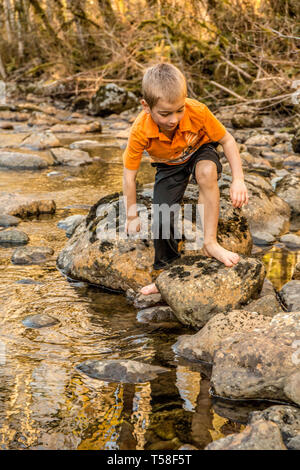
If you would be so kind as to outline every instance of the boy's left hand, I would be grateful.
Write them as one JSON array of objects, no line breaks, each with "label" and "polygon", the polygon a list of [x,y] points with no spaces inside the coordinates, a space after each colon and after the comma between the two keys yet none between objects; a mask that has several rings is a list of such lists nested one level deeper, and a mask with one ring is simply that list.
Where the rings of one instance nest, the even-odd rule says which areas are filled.
[{"label": "boy's left hand", "polygon": [[230,189],[230,195],[232,203],[235,208],[241,208],[244,204],[247,205],[248,203],[248,193],[244,180],[240,179],[235,179],[237,180],[233,180]]}]

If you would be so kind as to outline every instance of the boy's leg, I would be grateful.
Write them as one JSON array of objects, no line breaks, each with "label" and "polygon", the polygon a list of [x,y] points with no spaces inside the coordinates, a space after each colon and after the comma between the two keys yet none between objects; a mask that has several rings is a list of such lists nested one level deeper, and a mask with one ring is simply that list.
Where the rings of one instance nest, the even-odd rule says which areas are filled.
[{"label": "boy's leg", "polygon": [[[180,257],[178,250],[178,240],[175,230],[177,219],[176,214],[167,209],[177,204],[180,205],[187,185],[189,180],[189,172],[185,170],[185,166],[158,166],[155,181],[153,197],[154,211],[153,210],[154,220],[153,228],[154,238],[155,257],[154,264],[154,269],[159,270],[167,267],[169,263]],[[142,288],[141,293],[145,295],[158,292],[154,282]],[[164,238],[166,228],[169,232],[168,237]],[[165,208],[165,215],[163,208]]]},{"label": "boy's leg", "polygon": [[220,197],[219,192],[219,188],[217,183],[218,177],[216,164],[212,161],[206,160],[197,161],[195,168],[195,177],[199,187],[199,198],[198,203],[204,205],[204,219],[203,223],[204,229],[204,251],[207,256],[213,257],[224,263],[226,266],[230,267],[236,264],[239,260],[239,255],[224,248],[217,242],[217,232],[219,213],[219,201]]}]

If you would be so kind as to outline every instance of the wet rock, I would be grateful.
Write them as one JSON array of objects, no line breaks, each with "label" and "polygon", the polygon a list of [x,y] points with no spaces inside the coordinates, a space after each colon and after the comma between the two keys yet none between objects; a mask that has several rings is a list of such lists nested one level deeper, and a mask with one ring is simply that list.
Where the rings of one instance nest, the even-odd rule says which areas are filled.
[{"label": "wet rock", "polygon": [[94,140],[79,140],[81,141],[76,141],[69,145],[70,149],[81,149],[92,150],[102,148],[104,144],[101,142]]},{"label": "wet rock", "polygon": [[155,282],[163,298],[172,309],[179,321],[185,325],[200,328],[217,313],[237,309],[261,290],[265,274],[265,268],[261,262],[252,258],[241,258],[237,265],[229,269],[220,261],[209,258],[200,256],[183,258],[158,276]]},{"label": "wet rock", "polygon": [[61,146],[61,144],[59,140],[52,132],[47,132],[47,131],[43,133],[35,133],[24,139],[20,146],[21,147],[38,150],[43,150],[48,149],[53,147],[57,147]]},{"label": "wet rock", "polygon": [[300,176],[288,174],[279,181],[276,186],[276,194],[289,205],[293,213],[300,214]]},{"label": "wet rock", "polygon": [[296,169],[299,170],[300,164],[300,156],[294,155],[289,155],[284,159],[282,163],[284,167],[291,171]]},{"label": "wet rock", "polygon": [[4,227],[17,226],[21,221],[21,219],[20,218],[8,215],[0,215],[0,227]]},{"label": "wet rock", "polygon": [[300,435],[299,435],[289,440],[288,445],[287,445],[289,450],[300,450]]},{"label": "wet rock", "polygon": [[37,314],[33,315],[30,315],[23,319],[22,322],[26,327],[31,328],[40,328],[53,326],[59,323],[60,322],[56,319],[46,314]]},{"label": "wet rock", "polygon": [[35,264],[39,264],[49,260],[54,253],[54,251],[52,248],[44,247],[33,247],[29,247],[19,248],[13,252],[11,260],[13,264],[26,265]]},{"label": "wet rock", "polygon": [[294,248],[300,248],[300,236],[297,235],[292,233],[290,233],[285,235],[280,238],[280,242],[284,243],[287,247]]},{"label": "wet rock", "polygon": [[102,132],[102,127],[100,122],[96,121],[91,123],[85,124],[57,124],[51,127],[51,131],[55,133],[66,133],[79,134],[94,133],[98,133]]},{"label": "wet rock", "polygon": [[156,378],[158,374],[163,373],[168,371],[168,369],[163,367],[155,366],[132,360],[106,360],[102,361],[96,360],[88,360],[76,366],[76,369],[82,372],[92,378],[111,382],[140,383],[147,382]]},{"label": "wet rock", "polygon": [[29,238],[27,234],[24,232],[17,230],[13,229],[10,229],[6,230],[0,231],[0,244],[15,245],[21,245],[26,244],[29,242]]},{"label": "wet rock", "polygon": [[291,280],[283,286],[279,293],[280,296],[283,302],[286,306],[288,311],[291,312],[296,311],[300,311],[300,281],[298,280]]},{"label": "wet rock", "polygon": [[245,145],[248,146],[273,146],[275,142],[275,140],[274,136],[267,134],[257,134],[250,137],[245,141]]},{"label": "wet rock", "polygon": [[276,238],[271,234],[267,232],[261,231],[256,231],[252,238],[253,238],[253,242],[257,245],[266,245],[274,243],[276,240]]},{"label": "wet rock", "polygon": [[271,281],[267,278],[265,278],[262,288],[261,292],[260,293],[260,297],[273,294],[273,296],[275,292],[274,287]]},{"label": "wet rock", "polygon": [[221,342],[227,337],[237,332],[244,332],[251,331],[256,328],[263,328],[269,325],[270,320],[262,315],[252,311],[234,310],[230,312],[217,314],[207,322],[203,328],[194,335],[184,335],[179,337],[177,342],[172,346],[175,353],[191,361],[203,361],[212,363],[215,352],[219,349]]},{"label": "wet rock", "polygon": [[13,112],[9,111],[0,111],[0,120],[14,121],[19,122],[24,122],[28,120],[30,116],[30,114],[26,113]]},{"label": "wet rock", "polygon": [[28,278],[24,278],[22,279],[21,279],[15,282],[17,283],[15,284],[33,285],[31,284],[36,285],[42,285],[43,283],[33,280],[35,279]]},{"label": "wet rock", "polygon": [[[241,212],[247,219],[252,236],[256,236],[256,234],[261,232],[263,226],[263,231],[268,233],[276,237],[286,231],[289,225],[290,211],[289,205],[274,192],[271,183],[265,178],[256,174],[251,174],[247,173],[245,176],[245,181],[249,194],[249,201],[248,205],[243,207]],[[219,182],[222,193],[222,197],[229,197],[231,179],[227,175],[223,175]]]},{"label": "wet rock", "polygon": [[232,434],[220,439],[214,441],[204,448],[206,450],[287,450],[285,445],[284,445],[280,431],[278,427],[275,423],[262,420],[256,422],[252,425],[248,425],[240,434]]},{"label": "wet rock", "polygon": [[13,133],[1,133],[0,136],[1,148],[18,148],[23,141],[23,140],[27,138],[30,134],[18,133],[19,134]]},{"label": "wet rock", "polygon": [[2,121],[1,123],[0,121],[0,129],[11,130],[15,127],[9,122]]},{"label": "wet rock", "polygon": [[133,303],[134,307],[138,309],[145,309],[149,307],[151,307],[163,302],[160,293],[156,293],[158,294],[154,294],[146,295],[140,294],[134,298]]},{"label": "wet rock", "polygon": [[169,306],[156,306],[154,307],[146,308],[138,311],[137,316],[137,320],[141,323],[149,323],[172,322],[177,322],[177,319],[172,310]]},{"label": "wet rock", "polygon": [[184,444],[177,450],[185,451],[185,450],[187,451],[192,450],[190,451],[197,450],[198,450],[197,447],[194,446],[190,444]]},{"label": "wet rock", "polygon": [[272,147],[272,150],[276,153],[277,153],[285,155],[289,153],[291,149],[288,143],[280,143]]},{"label": "wet rock", "polygon": [[225,339],[220,345],[214,356],[214,363],[212,371],[211,382],[213,394],[221,397],[240,400],[245,399],[272,400],[300,404],[299,369],[299,361],[297,347],[300,340],[300,311],[291,313],[281,313],[273,317],[268,327],[254,330],[250,332],[235,333]]},{"label": "wet rock", "polygon": [[236,114],[231,120],[233,127],[238,129],[249,128],[261,127],[262,125],[262,120],[261,116],[257,116],[246,114]]},{"label": "wet rock", "polygon": [[[154,256],[153,240],[151,238],[150,225],[141,231],[138,237],[126,238],[124,234],[124,226],[125,222],[123,201],[119,201],[119,192],[100,199],[91,209],[86,219],[86,224],[80,225],[66,246],[59,255],[57,262],[58,267],[68,276],[74,279],[83,280],[114,289],[126,291],[130,288],[137,292],[145,285],[152,282],[152,275]],[[218,238],[221,244],[228,249],[233,249],[241,253],[251,253],[252,241],[245,217],[239,212],[233,209],[230,203],[225,200],[221,204],[218,231]],[[137,191],[137,201],[141,208],[141,218],[150,213],[152,198],[152,187]],[[198,199],[198,193],[189,185],[184,201],[193,206]],[[193,240],[182,244],[187,254],[189,250],[195,254]],[[195,223],[191,219],[191,225]]]},{"label": "wet rock", "polygon": [[74,215],[66,218],[66,219],[59,221],[57,224],[58,227],[66,231],[66,235],[67,237],[71,237],[74,232],[79,224],[83,222],[86,218],[84,215],[77,214],[79,215]]},{"label": "wet rock", "polygon": [[299,127],[296,132],[292,139],[292,147],[295,153],[300,153],[300,127]]},{"label": "wet rock", "polygon": [[284,443],[288,449],[295,450],[295,445],[300,444],[299,438],[300,436],[300,409],[290,406],[280,405],[276,405],[268,408],[262,411],[255,411],[250,414],[249,420],[249,424],[252,425],[258,421],[264,420],[266,422],[273,422],[279,427]]},{"label": "wet rock", "polygon": [[294,269],[292,277],[292,280],[300,280],[300,262],[298,263],[297,263]]},{"label": "wet rock", "polygon": [[89,155],[88,153],[78,149],[72,150],[62,147],[58,147],[60,148],[51,149],[51,153],[55,159],[56,163],[64,165],[73,166],[80,166],[86,164],[92,163],[93,159]]},{"label": "wet rock", "polygon": [[39,156],[34,154],[14,152],[0,151],[0,167],[10,169],[43,169],[48,167],[47,161],[43,158]]},{"label": "wet rock", "polygon": [[133,93],[129,92],[113,83],[109,83],[111,84],[100,86],[100,87],[92,98],[89,107],[89,113],[93,115],[107,116],[114,113],[118,114],[125,110],[137,107],[138,101],[136,97]]},{"label": "wet rock", "polygon": [[56,203],[52,200],[44,199],[40,199],[35,196],[23,196],[18,194],[14,194],[5,192],[0,192],[0,212],[1,214],[17,216],[24,218],[32,215],[37,216],[44,213],[54,213],[56,209]]},{"label": "wet rock", "polygon": [[259,313],[260,314],[267,317],[273,317],[282,310],[281,306],[276,297],[275,293],[271,293],[273,294],[266,295],[247,304],[244,308],[245,310]]},{"label": "wet rock", "polygon": [[33,112],[31,117],[28,121],[28,125],[31,126],[51,126],[60,122],[58,119],[52,116],[46,115],[44,113],[40,112]]}]

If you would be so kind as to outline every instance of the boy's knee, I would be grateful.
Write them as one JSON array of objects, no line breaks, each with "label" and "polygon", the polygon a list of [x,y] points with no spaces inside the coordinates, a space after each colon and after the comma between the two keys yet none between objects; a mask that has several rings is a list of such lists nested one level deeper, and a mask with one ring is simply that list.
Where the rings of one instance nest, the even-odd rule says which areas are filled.
[{"label": "boy's knee", "polygon": [[214,162],[210,161],[201,161],[196,164],[195,174],[196,180],[199,185],[208,184],[210,184],[216,182],[218,177],[217,172],[216,164]]}]

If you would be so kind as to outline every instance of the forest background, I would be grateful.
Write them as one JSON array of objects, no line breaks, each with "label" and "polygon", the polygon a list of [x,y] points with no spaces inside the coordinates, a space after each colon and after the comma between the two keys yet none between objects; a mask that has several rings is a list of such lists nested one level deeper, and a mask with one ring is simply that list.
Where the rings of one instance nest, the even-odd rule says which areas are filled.
[{"label": "forest background", "polygon": [[140,84],[143,70],[150,64],[162,61],[170,61],[179,67],[187,77],[190,97],[197,98],[211,106],[241,103],[255,105],[258,110],[284,113],[292,118],[299,115],[300,75],[299,45],[300,37],[300,10],[298,0],[2,0],[0,6],[0,79],[12,85],[16,94],[42,94],[71,102],[77,99],[90,99],[101,85],[113,82],[140,96]]}]

